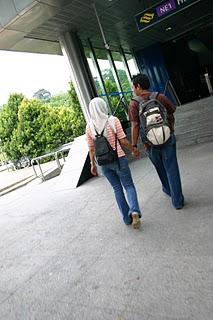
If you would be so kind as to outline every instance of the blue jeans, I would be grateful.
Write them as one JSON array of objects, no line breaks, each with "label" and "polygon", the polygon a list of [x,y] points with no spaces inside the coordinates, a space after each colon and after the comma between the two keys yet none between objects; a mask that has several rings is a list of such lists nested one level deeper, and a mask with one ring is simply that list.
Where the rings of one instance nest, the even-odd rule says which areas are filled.
[{"label": "blue jeans", "polygon": [[[125,156],[118,158],[119,166],[117,161],[101,166],[101,170],[105,177],[106,177],[113,188],[115,197],[123,219],[124,223],[132,222],[131,213],[133,212],[137,212],[141,218],[141,215],[138,202],[137,195],[135,187],[130,170],[127,160]],[[125,188],[127,196],[128,204],[125,197],[123,187]]]},{"label": "blue jeans", "polygon": [[184,195],[183,197],[181,182],[179,170],[176,153],[176,138],[174,133],[172,133],[170,139],[163,146],[159,147],[150,147],[146,152],[149,158],[155,167],[162,184],[162,189],[167,195],[171,196],[173,207],[177,208],[184,204]]}]

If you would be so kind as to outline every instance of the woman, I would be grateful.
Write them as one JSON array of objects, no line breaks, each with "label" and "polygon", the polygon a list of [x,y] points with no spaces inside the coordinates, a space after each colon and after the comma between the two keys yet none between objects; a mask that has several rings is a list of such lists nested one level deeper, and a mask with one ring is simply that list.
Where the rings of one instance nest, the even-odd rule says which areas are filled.
[{"label": "woman", "polygon": [[[91,164],[91,172],[93,175],[97,175],[97,168],[95,160],[94,147],[94,142],[96,134],[96,130],[100,134],[104,130],[103,134],[107,139],[114,150],[115,148],[115,134],[120,143],[117,144],[118,161],[103,165],[100,167],[103,174],[106,177],[113,188],[116,200],[121,213],[123,220],[126,225],[132,224],[134,229],[138,229],[140,226],[140,222],[141,214],[138,202],[136,190],[132,178],[128,163],[125,154],[120,145],[121,144],[126,148],[132,151],[132,153],[136,158],[140,158],[139,150],[131,145],[131,144],[127,139],[120,122],[118,118],[113,116],[109,116],[107,106],[104,100],[98,97],[92,99],[89,105],[90,121],[86,127],[86,136],[88,145]],[[125,197],[123,187],[125,188],[127,196],[128,202]]]}]

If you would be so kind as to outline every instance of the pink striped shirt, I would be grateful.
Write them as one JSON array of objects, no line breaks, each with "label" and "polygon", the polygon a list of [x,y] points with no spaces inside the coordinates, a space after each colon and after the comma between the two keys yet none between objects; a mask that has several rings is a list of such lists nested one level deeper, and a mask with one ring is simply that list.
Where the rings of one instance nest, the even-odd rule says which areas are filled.
[{"label": "pink striped shirt", "polygon": [[[126,137],[126,135],[124,132],[120,122],[118,118],[116,117],[114,117],[115,126],[116,130],[116,134],[118,139],[121,139]],[[114,150],[115,148],[115,134],[109,124],[107,124],[107,139],[112,147]],[[86,129],[86,136],[88,147],[92,147],[94,146],[94,142],[91,130],[89,124],[87,124]],[[117,141],[117,149],[118,157],[121,157],[125,155],[124,151],[123,150],[120,145],[119,141]]]}]

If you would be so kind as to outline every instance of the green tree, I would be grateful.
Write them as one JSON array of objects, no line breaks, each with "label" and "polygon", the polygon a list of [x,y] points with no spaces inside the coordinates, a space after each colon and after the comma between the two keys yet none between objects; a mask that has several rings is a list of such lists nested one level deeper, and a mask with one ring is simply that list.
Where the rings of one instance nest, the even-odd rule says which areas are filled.
[{"label": "green tree", "polygon": [[41,131],[45,137],[46,141],[46,145],[45,150],[47,152],[52,151],[56,149],[61,145],[69,142],[73,140],[73,133],[71,125],[71,112],[70,108],[64,107],[53,108],[49,107],[49,114],[48,116],[43,123],[43,126],[41,127]]},{"label": "green tree", "polygon": [[[119,91],[115,82],[112,70],[110,69],[104,69],[102,73],[105,86],[107,91],[110,96],[109,96],[112,107],[112,113],[119,118],[122,122],[127,120],[127,114],[128,104],[131,99],[131,94],[125,94],[125,98],[122,99],[122,103],[120,100],[122,96],[120,94],[110,95],[112,94]],[[122,89],[124,92],[132,90],[126,74],[125,70],[119,69],[117,70]],[[98,82],[97,78],[95,78],[95,83],[99,94],[103,93]]]},{"label": "green tree", "polygon": [[71,125],[73,133],[73,137],[77,137],[84,134],[85,132],[85,128],[86,124],[82,111],[78,98],[73,85],[74,84],[70,83],[70,90],[68,91],[70,96],[71,102]]},{"label": "green tree", "polygon": [[[114,115],[119,118],[120,121],[124,121],[126,120],[126,116],[125,111],[122,103],[119,104],[120,97],[122,97],[118,94],[116,95],[114,95],[110,96],[110,100],[112,107],[112,111],[113,115]],[[114,83],[109,80],[105,80],[105,85],[108,93],[112,93],[117,91],[117,87],[115,83]]]},{"label": "green tree", "polygon": [[3,106],[0,110],[0,137],[2,149],[3,153],[4,152],[9,156],[8,158],[10,159],[10,155],[14,154],[13,153],[13,145],[11,145],[11,141],[16,134],[16,131],[18,123],[18,112],[19,106],[22,102],[24,98],[25,97],[21,94],[14,93],[9,95],[8,103],[4,105]]},{"label": "green tree", "polygon": [[44,153],[50,152],[58,148],[59,145],[69,142],[73,140],[71,124],[71,111],[69,108],[65,107],[52,108],[52,107],[46,104],[42,104],[41,100],[33,99],[31,100],[25,99],[22,103],[19,109],[19,120],[16,140],[17,138],[18,148],[21,153],[26,155],[30,157],[35,157],[40,155]]},{"label": "green tree", "polygon": [[[118,75],[122,88],[124,92],[127,91],[131,90],[131,87],[126,74],[125,70],[121,69],[118,69],[117,71]],[[113,73],[111,69],[106,69],[104,70],[103,71],[103,79],[106,80],[110,81],[110,82],[115,84]],[[116,89],[115,91],[119,90],[118,89],[116,85],[115,85]]]},{"label": "green tree", "polygon": [[24,99],[21,104],[19,108],[18,116],[19,120],[16,136],[17,142],[17,148],[21,153],[22,155],[26,155],[29,157],[35,157],[43,153],[46,147],[47,143],[46,136],[43,128],[43,124],[45,120],[49,115],[49,106],[45,104],[42,104],[42,101],[35,99]]},{"label": "green tree", "polygon": [[50,101],[48,103],[51,107],[56,108],[56,107],[60,107],[64,106],[65,107],[69,107],[71,106],[71,102],[70,97],[68,92],[66,93],[61,93],[57,95],[51,96]]},{"label": "green tree", "polygon": [[94,81],[96,89],[98,93],[98,94],[102,94],[103,93],[101,89],[101,87],[99,81],[97,77],[94,77]]},{"label": "green tree", "polygon": [[61,128],[64,136],[63,143],[67,143],[71,141],[73,141],[74,137],[73,135],[72,122],[72,113],[71,108],[65,107],[61,107],[59,111],[59,119]]},{"label": "green tree", "polygon": [[[55,150],[59,145],[67,143],[71,141],[76,137],[85,133],[85,128],[86,124],[76,93],[72,84],[70,84],[70,90],[67,98],[67,95],[61,96],[53,101],[53,107],[45,102],[35,98],[31,99],[24,98],[24,96],[15,94],[11,95],[7,105],[3,106],[0,110],[0,138],[2,149],[6,154],[8,159],[15,162],[18,159],[23,155],[33,158],[47,152]],[[61,106],[62,101],[68,106]]]},{"label": "green tree", "polygon": [[49,102],[51,97],[51,93],[48,91],[44,89],[41,89],[39,90],[33,94],[33,97],[44,102]]}]

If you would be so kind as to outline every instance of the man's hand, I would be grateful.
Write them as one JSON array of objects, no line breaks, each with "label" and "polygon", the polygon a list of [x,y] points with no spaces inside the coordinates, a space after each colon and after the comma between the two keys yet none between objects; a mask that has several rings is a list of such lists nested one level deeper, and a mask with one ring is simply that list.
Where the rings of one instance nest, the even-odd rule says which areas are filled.
[{"label": "man's hand", "polygon": [[136,145],[138,140],[139,134],[139,123],[137,122],[131,122],[132,126],[131,131],[132,145]]},{"label": "man's hand", "polygon": [[142,146],[145,151],[148,149],[148,144],[142,143]]},{"label": "man's hand", "polygon": [[133,150],[132,155],[139,159],[140,158],[141,158],[140,152],[135,146],[134,148],[134,152]]}]

